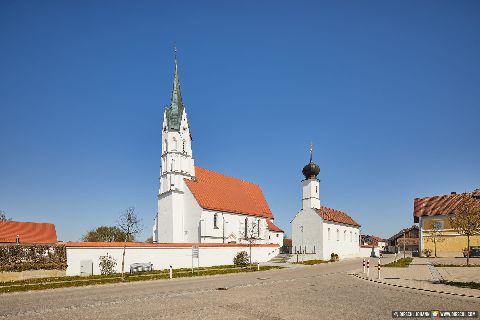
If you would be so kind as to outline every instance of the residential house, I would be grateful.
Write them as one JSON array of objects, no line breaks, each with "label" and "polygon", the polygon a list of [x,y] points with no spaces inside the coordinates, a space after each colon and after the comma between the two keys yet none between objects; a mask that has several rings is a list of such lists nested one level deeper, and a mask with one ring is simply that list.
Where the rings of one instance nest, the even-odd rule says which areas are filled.
[{"label": "residential house", "polygon": [[11,221],[0,221],[0,244],[13,244],[17,243],[22,244],[53,244],[57,243],[57,236],[55,226],[54,224],[46,223],[25,222]]},{"label": "residential house", "polygon": [[[444,256],[461,256],[463,251],[467,246],[467,237],[460,234],[452,228],[449,218],[456,213],[462,200],[462,194],[453,193],[446,195],[418,198],[414,199],[414,210],[413,214],[415,222],[419,223],[420,232],[419,234],[420,242],[419,240],[420,252],[422,253],[424,249],[429,249],[433,252],[436,246],[437,255]],[[470,246],[480,246],[480,236],[474,236],[470,238]],[[480,200],[480,188],[468,193]]]}]

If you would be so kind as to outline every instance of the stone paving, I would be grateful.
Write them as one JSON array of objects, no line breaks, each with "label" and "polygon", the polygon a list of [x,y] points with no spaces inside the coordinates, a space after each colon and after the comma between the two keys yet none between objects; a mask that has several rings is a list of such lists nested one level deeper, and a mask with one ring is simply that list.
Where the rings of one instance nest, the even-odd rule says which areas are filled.
[{"label": "stone paving", "polygon": [[21,320],[74,320],[93,319],[97,320],[164,319],[197,319],[294,320],[301,319],[324,320],[353,319],[358,320],[391,319],[393,310],[462,310],[479,311],[479,299],[428,292],[385,285],[359,279],[348,274],[361,266],[361,259],[354,259],[319,265],[256,272],[193,278],[184,278],[73,288],[64,288],[40,291],[0,294],[0,319]]},{"label": "stone paving", "polygon": [[[435,258],[431,257],[429,258],[419,258],[417,259],[424,260],[428,260],[432,263],[436,265],[437,264],[443,264],[462,265],[466,265],[466,258],[460,257],[443,257]],[[471,265],[480,265],[480,258],[476,257],[472,258],[471,257],[469,261]]]},{"label": "stone paving", "polygon": [[[480,298],[480,290],[450,286],[439,283],[439,280],[470,282],[469,281],[480,282],[480,268],[476,267],[464,268],[460,267],[442,268],[436,268],[430,263],[429,259],[419,258],[415,258],[408,268],[392,268],[382,267],[380,273],[380,280],[378,276],[378,271],[376,267],[378,259],[370,258],[371,267],[370,274],[363,273],[362,269],[356,272],[356,276],[362,279],[381,283],[396,287],[410,288],[423,291],[445,293],[455,295],[459,295]],[[393,257],[388,257],[381,260],[383,265],[394,260]]]}]

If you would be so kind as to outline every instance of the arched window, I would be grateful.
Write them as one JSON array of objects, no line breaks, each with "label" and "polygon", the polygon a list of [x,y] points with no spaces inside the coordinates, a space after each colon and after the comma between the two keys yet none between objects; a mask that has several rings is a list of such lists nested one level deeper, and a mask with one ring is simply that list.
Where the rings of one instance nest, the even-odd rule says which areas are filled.
[{"label": "arched window", "polygon": [[171,161],[171,171],[174,171],[175,169],[175,161],[173,158]]},{"label": "arched window", "polygon": [[216,212],[214,215],[214,219],[213,224],[214,222],[214,228],[217,229],[218,227],[217,225],[218,215]]},{"label": "arched window", "polygon": [[177,149],[178,147],[176,138],[173,138],[172,143],[173,141],[172,151],[177,151]]},{"label": "arched window", "polygon": [[318,194],[318,186],[316,186],[316,194]]},{"label": "arched window", "polygon": [[327,232],[328,236],[328,240],[331,240],[331,230],[329,227]]},{"label": "arched window", "polygon": [[183,151],[185,154],[185,144],[186,144],[185,140],[183,140]]},{"label": "arched window", "polygon": [[339,241],[340,233],[338,229],[336,231],[336,240]]},{"label": "arched window", "polygon": [[248,218],[245,218],[245,225],[244,227],[245,239],[249,238],[248,237]]},{"label": "arched window", "polygon": [[350,241],[353,242],[353,234],[351,230],[350,233]]},{"label": "arched window", "polygon": [[257,224],[257,238],[260,238],[260,219],[258,219]]},{"label": "arched window", "polygon": [[164,149],[165,147],[164,152],[168,152],[168,142],[166,138],[164,141]]}]

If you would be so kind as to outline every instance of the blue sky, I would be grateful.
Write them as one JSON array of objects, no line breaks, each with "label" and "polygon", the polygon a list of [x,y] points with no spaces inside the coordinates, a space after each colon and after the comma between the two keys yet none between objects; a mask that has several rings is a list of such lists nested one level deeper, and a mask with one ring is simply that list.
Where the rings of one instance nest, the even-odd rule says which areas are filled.
[{"label": "blue sky", "polygon": [[145,227],[141,240],[149,236],[156,211],[163,107],[169,103],[173,75],[172,43],[178,46],[182,91],[192,129],[194,158],[199,166],[260,184],[280,227],[290,233],[290,222],[301,206],[301,169],[308,161],[309,143],[314,142],[314,159],[321,167],[321,200],[324,205],[346,211],[362,225],[363,232],[387,237],[412,223],[413,198],[479,188],[480,50],[480,2],[476,1],[216,1],[0,1],[0,206],[13,220],[55,222],[60,240],[77,240],[90,229],[102,225],[114,225],[123,208],[135,205]]}]

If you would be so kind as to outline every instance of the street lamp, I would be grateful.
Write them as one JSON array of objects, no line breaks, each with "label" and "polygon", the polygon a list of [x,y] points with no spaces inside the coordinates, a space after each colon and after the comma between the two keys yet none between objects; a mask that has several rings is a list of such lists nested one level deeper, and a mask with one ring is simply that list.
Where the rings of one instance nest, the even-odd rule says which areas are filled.
[{"label": "street lamp", "polygon": [[200,243],[202,242],[202,238],[204,238],[203,231],[204,233],[204,227],[202,226],[202,222],[206,221],[204,219],[200,219],[200,233],[199,237],[200,239]]},{"label": "street lamp", "polygon": [[300,226],[301,232],[301,246],[300,250],[302,254],[302,263],[304,260],[303,253],[302,249],[303,251],[302,247],[303,249],[303,225]]},{"label": "street lamp", "polygon": [[225,218],[222,214],[223,222],[223,243],[225,243],[225,225],[228,224],[228,221],[225,221]]}]

